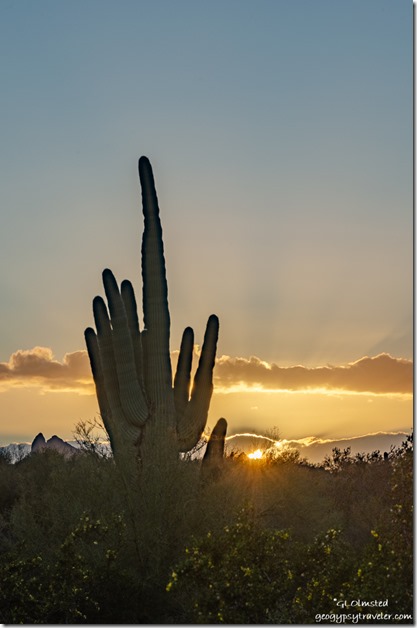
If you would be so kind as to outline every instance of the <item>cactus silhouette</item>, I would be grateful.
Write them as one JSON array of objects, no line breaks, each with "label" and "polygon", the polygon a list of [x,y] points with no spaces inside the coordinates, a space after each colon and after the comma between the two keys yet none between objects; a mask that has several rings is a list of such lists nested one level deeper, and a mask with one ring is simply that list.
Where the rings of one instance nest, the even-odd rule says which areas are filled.
[{"label": "cactus silhouette", "polygon": [[227,428],[227,422],[225,418],[220,418],[217,423],[212,432],[204,455],[202,469],[202,477],[203,481],[213,480],[217,478],[221,472],[225,444],[225,440]]},{"label": "cactus silhouette", "polygon": [[[188,326],[183,333],[177,367],[173,386],[169,346],[170,320],[162,232],[157,198],[151,164],[145,156],[139,159],[139,174],[142,191],[144,226],[142,246],[143,311],[144,329],[140,332],[135,295],[131,282],[124,280],[119,288],[113,273],[107,269],[103,271],[103,283],[108,305],[98,295],[93,302],[93,311],[97,333],[90,327],[84,333],[102,418],[109,435],[115,459],[128,486],[135,487],[139,476],[149,470],[154,473],[162,467],[167,467],[167,461],[177,459],[179,453],[191,450],[200,439],[206,423],[213,388],[212,377],[218,336],[219,322],[217,316],[211,315],[208,320],[198,366],[191,389],[191,373],[194,338],[193,330]],[[225,432],[227,422],[220,418],[221,430]],[[223,456],[223,450],[217,446],[217,456]],[[212,434],[217,434],[217,425]]]}]

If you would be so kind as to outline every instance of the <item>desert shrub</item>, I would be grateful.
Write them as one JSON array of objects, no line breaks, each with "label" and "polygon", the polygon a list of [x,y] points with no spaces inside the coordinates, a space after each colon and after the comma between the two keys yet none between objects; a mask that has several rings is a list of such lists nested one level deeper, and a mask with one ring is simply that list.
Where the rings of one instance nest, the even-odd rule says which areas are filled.
[{"label": "desert shrub", "polygon": [[110,445],[110,439],[100,415],[96,415],[93,419],[81,420],[76,424],[73,434],[79,448],[82,452],[87,453],[100,458],[107,458],[112,456]]},{"label": "desert shrub", "polygon": [[345,537],[356,547],[365,546],[369,541],[370,530],[377,525],[384,508],[384,504],[389,497],[392,466],[378,451],[367,454],[358,454],[352,455],[349,447],[343,450],[334,447],[331,455],[325,457],[322,466],[330,477],[328,488],[328,495],[331,500],[331,507],[337,520],[337,526],[343,529]]},{"label": "desert shrub", "polygon": [[[0,547],[2,566],[0,576],[3,586],[0,601],[0,616],[10,623],[59,623],[100,622],[151,623],[165,618],[168,611],[165,588],[169,567],[178,560],[194,526],[194,514],[200,507],[198,476],[199,463],[179,463],[168,480],[171,484],[167,493],[169,497],[165,506],[166,517],[158,530],[152,529],[144,510],[139,521],[133,521],[123,484],[113,460],[86,453],[67,460],[55,452],[42,452],[10,467],[20,492],[6,516],[10,542]],[[122,517],[123,527],[117,526],[115,517]],[[147,496],[152,497],[152,487],[148,488]]]},{"label": "desert shrub", "polygon": [[[134,521],[121,478],[112,459],[100,456],[94,451],[66,459],[54,452],[32,455],[16,464],[0,463],[0,485],[4,490],[0,497],[0,618],[7,623],[313,623],[315,613],[341,612],[334,602],[339,599],[389,597],[394,612],[405,613],[411,606],[412,584],[412,448],[410,443],[389,454],[388,460],[351,458],[349,452],[335,469],[312,468],[295,458],[278,461],[248,460],[243,457],[226,459],[223,472],[216,482],[204,483],[199,480],[200,462],[191,459],[180,461],[167,478],[163,516],[156,530],[144,507]],[[157,487],[147,486],[144,496],[151,501]]]},{"label": "desert shrub", "polygon": [[263,526],[276,529],[290,528],[294,537],[300,540],[312,540],[314,536],[336,525],[338,521],[329,493],[329,484],[332,480],[324,470],[309,467],[296,462],[272,463],[268,460],[251,460],[243,458],[227,458],[223,478],[205,492],[203,508],[205,528],[193,531],[197,534],[218,529],[234,520],[235,513],[249,501]]},{"label": "desert shrub", "polygon": [[329,497],[329,476],[321,470],[297,464],[267,466],[264,474],[262,491],[264,508],[264,516],[263,520],[266,525],[275,529],[290,528],[294,537],[305,542],[312,541],[316,535],[338,525],[338,520],[335,509],[331,507],[331,501]]},{"label": "desert shrub", "polygon": [[[413,563],[410,545],[405,552],[403,547],[399,552],[396,540],[374,530],[370,534],[371,539],[366,547],[350,582],[346,584],[342,599],[375,600],[388,601],[388,605],[384,609],[384,613],[397,614],[413,614]],[[403,623],[410,623],[408,620]],[[357,610],[361,610],[359,606]]]},{"label": "desert shrub", "polygon": [[332,605],[334,598],[343,587],[344,582],[352,573],[351,557],[337,531],[333,530],[317,537],[310,545],[294,540],[288,531],[266,529],[258,525],[252,509],[242,511],[234,524],[225,526],[221,532],[215,534],[208,532],[203,538],[197,539],[185,550],[185,557],[173,570],[167,585],[167,592],[176,598],[180,614],[176,621],[187,623],[256,623],[254,624],[312,622],[315,612],[323,612],[324,605]]},{"label": "desert shrub", "polygon": [[27,558],[9,556],[0,568],[1,587],[0,594],[1,620],[6,623],[84,623],[95,622],[133,622],[137,616],[137,588],[135,579],[120,556],[127,541],[125,523],[122,516],[115,516],[108,522],[93,520],[86,514],[81,516],[77,524],[50,559],[40,554]]},{"label": "desert shrub", "polygon": [[0,456],[0,555],[9,548],[12,542],[10,538],[10,513],[20,494],[20,488],[16,472],[10,460],[3,456]]},{"label": "desert shrub", "polygon": [[10,512],[10,525],[15,543],[21,547],[22,556],[28,557],[40,554],[44,557],[51,555],[74,527],[82,514],[86,512],[95,517],[124,511],[123,492],[120,488],[120,479],[113,463],[109,460],[97,460],[87,455],[76,456],[68,460],[52,450],[41,453],[34,454],[17,465],[15,471],[20,489],[19,497]]},{"label": "desert shrub", "polygon": [[5,515],[9,512],[19,495],[19,488],[17,480],[17,475],[12,464],[6,460],[8,459],[0,456],[0,513]]},{"label": "desert shrub", "polygon": [[392,453],[392,473],[389,485],[389,491],[379,520],[377,529],[371,531],[372,539],[366,549],[363,560],[357,573],[353,586],[356,591],[363,591],[368,595],[382,599],[389,598],[389,612],[401,614],[406,613],[412,613],[413,608],[413,457],[411,437],[404,442],[402,446]]}]

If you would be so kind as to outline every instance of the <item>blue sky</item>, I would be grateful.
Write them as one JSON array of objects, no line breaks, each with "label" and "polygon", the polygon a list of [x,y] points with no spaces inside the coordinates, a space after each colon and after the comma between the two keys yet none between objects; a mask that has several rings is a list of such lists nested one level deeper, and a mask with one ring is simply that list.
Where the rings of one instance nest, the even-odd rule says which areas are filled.
[{"label": "blue sky", "polygon": [[136,159],[145,153],[153,164],[162,216],[168,273],[173,349],[177,349],[184,326],[193,325],[200,343],[207,318],[214,311],[221,319],[219,355],[255,357],[285,366],[341,364],[385,352],[400,358],[412,359],[412,2],[408,0],[312,0],[142,1],[74,0],[70,1],[3,1],[0,6],[1,141],[0,146],[2,231],[0,236],[3,337],[0,346],[0,361],[7,362],[14,351],[49,346],[57,358],[84,348],[83,329],[92,323],[91,300],[101,290],[101,270],[109,266],[120,280],[129,276],[140,295],[140,242],[142,227]]}]

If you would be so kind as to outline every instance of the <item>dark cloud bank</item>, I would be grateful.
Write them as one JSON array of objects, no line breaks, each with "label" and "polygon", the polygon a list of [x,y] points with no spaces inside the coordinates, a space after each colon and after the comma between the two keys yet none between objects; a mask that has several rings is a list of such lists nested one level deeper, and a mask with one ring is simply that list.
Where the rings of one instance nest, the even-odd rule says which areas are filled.
[{"label": "dark cloud bank", "polygon": [[258,357],[244,358],[233,358],[226,356],[220,357],[216,364],[215,377],[216,383],[224,388],[235,386],[243,383],[247,386],[260,387],[269,390],[286,390],[295,391],[321,389],[357,392],[366,392],[378,394],[401,394],[412,393],[413,387],[413,366],[410,360],[395,358],[385,353],[372,357],[365,357],[344,366],[322,366],[311,368],[300,366],[282,367],[276,364],[263,362]]},{"label": "dark cloud bank", "polygon": [[[245,358],[224,356],[217,359],[214,374],[215,389],[219,392],[226,392],[234,387],[259,388],[266,390],[300,391],[305,390],[323,390],[378,394],[411,394],[413,390],[413,363],[409,360],[393,357],[385,352],[373,357],[364,357],[347,365],[308,367],[302,365],[283,367],[273,363],[267,363],[256,357]],[[55,360],[51,349],[43,347],[37,347],[33,349],[16,351],[7,362],[0,363],[0,384],[3,390],[13,386],[39,386],[47,390],[71,391],[88,394],[94,392],[89,363],[86,351],[79,351],[66,354],[62,361]],[[173,352],[174,363],[177,352]]]}]

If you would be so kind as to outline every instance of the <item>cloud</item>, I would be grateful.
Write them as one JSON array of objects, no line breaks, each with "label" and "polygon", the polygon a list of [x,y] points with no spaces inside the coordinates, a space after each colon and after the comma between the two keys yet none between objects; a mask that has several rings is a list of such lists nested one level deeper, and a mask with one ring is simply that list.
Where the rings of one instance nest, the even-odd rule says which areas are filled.
[{"label": "cloud", "polygon": [[311,368],[302,366],[283,367],[273,363],[267,363],[256,357],[244,358],[234,358],[227,356],[223,356],[217,360],[215,372],[215,385],[221,388],[223,392],[236,388],[259,389],[271,391],[312,391],[316,390],[363,393],[380,394],[411,394],[413,389],[413,366],[412,361],[400,358],[396,358],[386,353],[382,353],[374,357],[365,357],[342,366],[334,366],[330,365]]},{"label": "cloud", "polygon": [[29,350],[19,350],[12,354],[8,362],[0,362],[0,389],[4,390],[14,387],[21,387],[32,386],[39,387],[46,391],[75,392],[82,394],[94,394],[94,389],[88,357],[86,351],[78,351],[66,354],[61,362],[56,360],[51,349],[44,347],[35,347]]},{"label": "cloud", "polygon": [[[223,356],[217,359],[214,374],[215,392],[224,393],[235,391],[306,391],[345,392],[379,394],[411,394],[413,389],[413,366],[410,360],[395,358],[384,352],[374,357],[365,357],[343,366],[323,366],[312,368],[301,366],[282,367],[274,363],[268,363],[256,357],[247,358]],[[0,363],[0,391],[13,387],[31,386],[40,387],[44,391],[76,392],[80,394],[94,394],[94,388],[87,351],[82,350],[66,354],[61,362],[55,359],[52,350],[46,347],[36,347],[29,350],[19,350],[12,354],[8,362]],[[195,346],[194,367],[198,362],[199,347]],[[174,368],[179,353],[175,350],[172,354]]]}]

